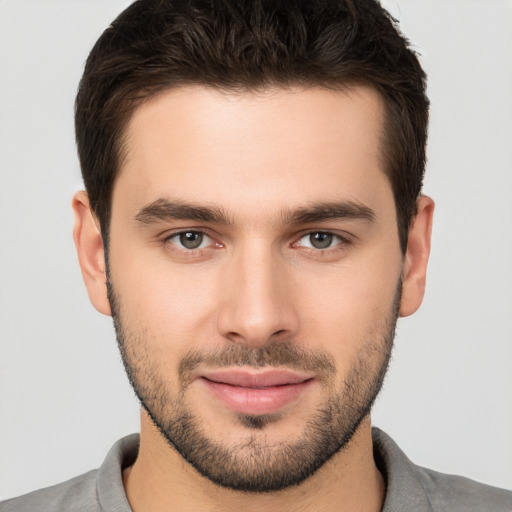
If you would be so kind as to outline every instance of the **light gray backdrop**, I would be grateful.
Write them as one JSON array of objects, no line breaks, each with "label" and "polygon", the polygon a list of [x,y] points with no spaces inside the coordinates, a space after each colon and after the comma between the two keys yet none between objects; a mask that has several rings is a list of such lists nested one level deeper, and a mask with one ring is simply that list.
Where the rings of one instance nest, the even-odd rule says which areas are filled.
[{"label": "light gray backdrop", "polygon": [[[375,423],[388,431],[415,462],[443,471],[458,473],[499,486],[512,487],[512,6],[511,0],[390,0],[385,2],[420,52],[428,73],[432,109],[428,172],[424,190],[438,202],[428,288],[424,306],[414,317],[400,321],[393,364],[374,415]],[[99,315],[89,304],[74,253],[70,202],[73,192],[82,186],[74,146],[72,111],[74,96],[85,58],[99,34],[129,2],[122,0],[0,0],[0,461],[0,496],[5,498],[62,480],[99,465],[111,444],[122,435],[138,430],[138,407],[125,378],[117,351],[110,319]]]}]

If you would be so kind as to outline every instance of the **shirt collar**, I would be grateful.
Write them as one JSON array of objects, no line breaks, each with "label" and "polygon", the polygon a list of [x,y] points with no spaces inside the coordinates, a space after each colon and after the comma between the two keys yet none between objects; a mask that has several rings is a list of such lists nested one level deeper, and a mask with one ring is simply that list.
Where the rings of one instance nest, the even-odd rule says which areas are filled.
[{"label": "shirt collar", "polygon": [[[386,482],[386,495],[382,512],[408,512],[412,509],[416,512],[432,512],[433,510],[427,495],[417,475],[418,468],[412,463],[392,439],[380,429],[373,427],[372,432],[374,456],[378,468]],[[138,454],[139,440],[139,434],[132,434],[120,440],[113,446],[99,470],[97,476],[97,492],[100,505],[103,511],[124,512],[131,512],[129,504],[123,487],[123,470],[134,462]]]},{"label": "shirt collar", "polygon": [[386,481],[386,495],[382,512],[398,512],[414,510],[416,512],[433,512],[432,506],[418,476],[418,468],[412,463],[398,446],[389,436],[379,429],[374,427],[372,431],[374,458],[378,468]]}]

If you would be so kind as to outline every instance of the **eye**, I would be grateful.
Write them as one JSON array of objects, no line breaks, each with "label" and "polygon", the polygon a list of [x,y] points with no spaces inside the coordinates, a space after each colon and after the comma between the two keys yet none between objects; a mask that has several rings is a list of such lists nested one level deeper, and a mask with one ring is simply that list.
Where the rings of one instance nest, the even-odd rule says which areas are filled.
[{"label": "eye", "polygon": [[298,246],[306,247],[315,249],[319,250],[328,249],[337,246],[341,244],[345,241],[341,236],[328,232],[323,232],[319,231],[317,232],[311,232],[303,236],[296,244]]},{"label": "eye", "polygon": [[207,235],[203,232],[199,231],[182,231],[184,232],[177,233],[171,236],[167,239],[170,243],[182,249],[190,250],[201,249],[207,247],[213,243],[212,239]]}]

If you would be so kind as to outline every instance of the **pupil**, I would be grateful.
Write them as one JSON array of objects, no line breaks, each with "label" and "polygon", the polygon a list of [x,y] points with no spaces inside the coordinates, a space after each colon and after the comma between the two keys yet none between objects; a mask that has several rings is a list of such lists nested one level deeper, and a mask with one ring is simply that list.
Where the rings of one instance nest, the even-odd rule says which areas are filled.
[{"label": "pupil", "polygon": [[310,241],[313,247],[319,249],[328,248],[332,243],[333,235],[329,233],[324,233],[321,232],[310,235]]},{"label": "pupil", "polygon": [[193,249],[198,248],[201,244],[204,236],[200,233],[194,232],[187,232],[180,235],[180,243],[185,247],[189,249]]}]

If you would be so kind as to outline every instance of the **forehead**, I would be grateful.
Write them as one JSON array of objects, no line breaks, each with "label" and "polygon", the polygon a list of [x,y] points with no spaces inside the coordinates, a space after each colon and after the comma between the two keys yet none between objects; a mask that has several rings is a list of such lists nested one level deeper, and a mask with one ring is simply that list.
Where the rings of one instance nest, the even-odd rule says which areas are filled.
[{"label": "forehead", "polygon": [[297,202],[348,199],[367,201],[382,192],[391,193],[390,185],[383,171],[381,153],[384,106],[380,94],[368,87],[358,86],[342,91],[313,88],[272,89],[259,92],[231,93],[204,87],[180,88],[163,93],[137,108],[127,127],[124,149],[124,158],[114,190],[113,209],[117,198],[133,199],[133,209],[163,197],[178,197],[198,203],[224,204],[245,212],[249,203],[265,208],[274,206],[291,207]]}]

